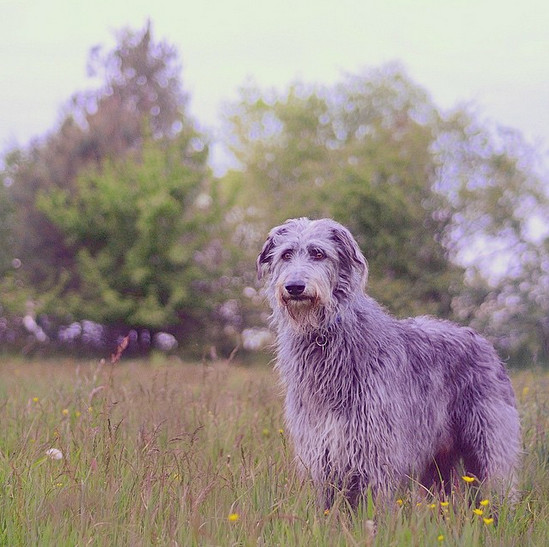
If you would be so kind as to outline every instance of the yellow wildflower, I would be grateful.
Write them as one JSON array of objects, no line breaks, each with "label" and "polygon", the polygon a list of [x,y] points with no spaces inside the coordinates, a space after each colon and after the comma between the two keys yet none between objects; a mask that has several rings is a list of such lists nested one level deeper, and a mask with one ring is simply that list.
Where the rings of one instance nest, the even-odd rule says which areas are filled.
[{"label": "yellow wildflower", "polygon": [[37,403],[39,400],[39,398],[37,397],[33,397],[32,401],[35,403]]},{"label": "yellow wildflower", "polygon": [[462,479],[467,483],[471,483],[475,481],[475,479],[474,477],[466,476],[462,476]]},{"label": "yellow wildflower", "polygon": [[487,517],[483,518],[484,523],[487,525],[493,524],[494,520],[493,518],[485,518]]},{"label": "yellow wildflower", "polygon": [[440,534],[437,538],[438,541],[441,542],[445,539],[443,534]]},{"label": "yellow wildflower", "polygon": [[440,501],[440,506],[443,507],[448,507],[449,503],[448,501],[442,501],[441,503]]},{"label": "yellow wildflower", "polygon": [[483,510],[478,508],[474,508],[476,509],[473,509],[473,513],[480,516],[481,515],[483,514]]},{"label": "yellow wildflower", "polygon": [[231,513],[230,515],[229,513],[228,520],[231,522],[235,522],[239,520],[240,516],[238,513]]},{"label": "yellow wildflower", "polygon": [[436,507],[436,503],[432,503],[428,505],[428,508],[433,509],[437,508]]},{"label": "yellow wildflower", "polygon": [[325,509],[324,514],[326,516],[328,516],[330,512],[330,511],[329,509]]},{"label": "yellow wildflower", "polygon": [[396,500],[397,505],[402,506],[403,506],[404,502],[403,500],[399,498],[399,499]]},{"label": "yellow wildflower", "polygon": [[486,506],[490,504],[488,503],[490,503],[488,499],[482,499],[484,500],[480,501],[480,505],[485,507]]},{"label": "yellow wildflower", "polygon": [[62,410],[62,414],[65,416],[68,416],[69,414],[69,410],[65,408],[65,409]]}]

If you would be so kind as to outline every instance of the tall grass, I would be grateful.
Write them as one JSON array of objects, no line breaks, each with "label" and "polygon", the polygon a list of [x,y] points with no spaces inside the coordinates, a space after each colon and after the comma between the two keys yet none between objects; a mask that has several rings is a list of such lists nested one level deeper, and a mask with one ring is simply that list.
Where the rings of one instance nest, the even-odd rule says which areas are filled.
[{"label": "tall grass", "polygon": [[[122,362],[114,365],[92,362],[26,362],[13,360],[0,364],[0,545],[387,545],[549,545],[549,374],[527,371],[513,376],[522,416],[525,452],[521,476],[522,499],[512,512],[503,506],[497,523],[491,521],[492,500],[480,507],[484,513],[478,516],[465,501],[469,487],[465,483],[450,500],[419,498],[405,492],[390,507],[376,508],[370,502],[351,514],[340,499],[328,513],[317,507],[312,486],[294,473],[291,447],[284,431],[281,394],[274,373],[267,367],[242,367],[220,363],[207,366],[157,358],[146,362]],[[56,459],[50,449],[59,450],[63,457]]]}]

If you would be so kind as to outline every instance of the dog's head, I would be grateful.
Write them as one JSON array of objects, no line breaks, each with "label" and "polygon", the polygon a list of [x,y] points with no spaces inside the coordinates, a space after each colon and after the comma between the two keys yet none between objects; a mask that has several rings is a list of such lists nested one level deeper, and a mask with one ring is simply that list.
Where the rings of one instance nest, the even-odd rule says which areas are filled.
[{"label": "dog's head", "polygon": [[344,226],[330,219],[312,220],[306,218],[290,219],[280,226],[272,229],[257,260],[258,279],[266,279],[267,293],[274,311],[278,308],[286,313],[297,323],[317,323],[321,320],[319,314],[333,311],[354,295],[363,293],[366,284],[368,268],[367,263],[352,235]]}]

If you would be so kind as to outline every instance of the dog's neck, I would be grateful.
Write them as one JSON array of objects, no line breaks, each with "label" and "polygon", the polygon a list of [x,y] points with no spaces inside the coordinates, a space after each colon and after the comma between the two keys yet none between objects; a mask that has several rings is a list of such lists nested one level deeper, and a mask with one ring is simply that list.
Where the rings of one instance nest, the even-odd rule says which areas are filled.
[{"label": "dog's neck", "polygon": [[292,317],[285,314],[282,316],[274,317],[274,325],[278,333],[279,337],[286,337],[310,340],[311,344],[315,344],[321,347],[328,345],[335,333],[342,330],[343,321],[343,317],[341,313],[333,313],[328,318],[326,313],[322,313],[322,317],[317,318],[314,322],[308,323],[297,323]]}]

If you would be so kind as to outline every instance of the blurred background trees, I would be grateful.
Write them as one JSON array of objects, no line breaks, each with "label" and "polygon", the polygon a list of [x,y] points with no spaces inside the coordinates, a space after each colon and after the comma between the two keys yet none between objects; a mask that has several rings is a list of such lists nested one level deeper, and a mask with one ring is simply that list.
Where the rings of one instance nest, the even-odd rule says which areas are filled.
[{"label": "blurred background trees", "polygon": [[183,318],[178,315],[185,310],[188,316],[199,304],[190,290],[199,273],[193,256],[205,243],[201,225],[209,218],[196,203],[206,190],[205,152],[193,150],[188,137],[181,134],[170,141],[146,139],[139,151],[126,155],[125,159],[104,161],[100,171],[93,167],[79,175],[70,191],[56,188],[39,194],[36,202],[37,208],[59,231],[63,243],[71,254],[71,266],[59,271],[59,282],[43,298],[45,309],[59,315],[64,313],[77,314],[98,322],[156,328],[176,325]]},{"label": "blurred background trees", "polygon": [[60,128],[26,148],[5,153],[0,194],[0,299],[4,320],[36,312],[38,323],[60,325],[87,318],[119,332],[129,329],[171,332],[187,350],[228,352],[240,343],[242,330],[266,326],[267,311],[255,281],[255,257],[269,228],[292,216],[332,217],[351,228],[370,263],[369,292],[399,316],[427,313],[473,325],[495,341],[503,355],[523,364],[549,361],[549,257],[547,184],[536,167],[537,152],[529,147],[518,133],[485,124],[470,107],[444,112],[395,64],[353,75],[332,86],[312,86],[298,82],[281,92],[246,86],[225,114],[224,144],[234,156],[236,168],[214,178],[208,165],[209,138],[198,130],[188,113],[178,54],[169,44],[154,41],[150,24],[138,32],[122,31],[114,51],[91,50],[90,73],[103,82],[98,89],[74,95]]},{"label": "blurred background trees", "polygon": [[300,85],[290,89],[286,97],[248,99],[260,92],[247,90],[244,99],[230,119],[233,137],[232,148],[245,169],[239,175],[245,207],[255,209],[257,218],[262,218],[266,226],[279,223],[289,216],[333,217],[349,227],[356,236],[370,263],[370,292],[398,314],[430,313],[449,317],[452,298],[461,288],[463,270],[450,261],[443,239],[450,217],[445,197],[432,190],[436,175],[435,159],[431,150],[439,116],[424,92],[412,84],[397,67],[388,67],[383,70],[351,78],[332,89],[309,90]]},{"label": "blurred background trees", "polygon": [[471,324],[492,338],[507,357],[548,360],[549,266],[547,231],[548,207],[546,182],[536,173],[536,154],[515,131],[483,124],[471,109],[461,108],[449,113],[439,111],[426,92],[412,82],[398,65],[391,65],[350,77],[334,87],[313,88],[298,84],[281,94],[249,88],[242,91],[242,101],[230,112],[228,130],[230,145],[243,168],[233,175],[232,183],[240,185],[243,210],[251,211],[256,222],[266,227],[283,221],[286,216],[332,216],[352,229],[370,263],[369,292],[400,316],[429,313]]}]

